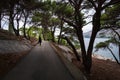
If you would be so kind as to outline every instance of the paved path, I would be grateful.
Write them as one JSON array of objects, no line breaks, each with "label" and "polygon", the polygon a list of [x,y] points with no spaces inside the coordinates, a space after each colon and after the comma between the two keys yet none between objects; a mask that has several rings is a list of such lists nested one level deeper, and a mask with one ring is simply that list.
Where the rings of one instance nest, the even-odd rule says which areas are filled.
[{"label": "paved path", "polygon": [[43,42],[41,46],[39,45],[36,46],[26,57],[21,60],[19,64],[8,73],[3,80],[74,80],[70,73],[69,72],[59,58],[51,47],[48,42]]}]

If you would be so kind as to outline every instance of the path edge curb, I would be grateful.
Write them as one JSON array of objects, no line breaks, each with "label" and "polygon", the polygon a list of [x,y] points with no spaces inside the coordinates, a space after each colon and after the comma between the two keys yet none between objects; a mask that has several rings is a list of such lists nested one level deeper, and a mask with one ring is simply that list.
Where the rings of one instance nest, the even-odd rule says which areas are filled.
[{"label": "path edge curb", "polygon": [[[63,54],[61,54],[61,52],[56,49],[58,48],[54,47],[56,46],[52,44],[54,43],[50,42],[51,47],[53,48],[62,61],[71,74],[73,76],[75,80],[87,80],[87,79],[84,75],[80,70],[81,69],[79,69],[73,64],[69,61],[67,60]],[[57,47],[58,47],[58,46],[57,45]],[[73,69],[74,69],[74,70],[73,71]]]}]

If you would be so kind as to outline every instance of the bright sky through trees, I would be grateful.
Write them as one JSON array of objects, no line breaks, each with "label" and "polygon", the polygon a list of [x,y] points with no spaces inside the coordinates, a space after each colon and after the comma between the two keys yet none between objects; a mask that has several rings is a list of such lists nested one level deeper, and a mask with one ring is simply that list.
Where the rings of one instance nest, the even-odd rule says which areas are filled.
[{"label": "bright sky through trees", "polygon": [[[92,30],[92,24],[90,23],[88,24],[83,27],[83,31],[84,33]],[[86,11],[82,11],[82,13],[86,14],[84,15],[85,17],[89,15],[93,15],[94,13],[93,9],[92,11],[91,9],[90,11],[86,13]],[[7,22],[3,21],[2,20],[2,25],[4,25],[3,29],[9,30],[8,29],[8,24],[9,24],[7,20]],[[90,17],[86,18],[86,20],[87,24],[89,22],[93,20],[91,19],[93,18]],[[20,23],[20,29],[23,25],[23,22],[21,20]],[[57,34],[55,35],[59,34],[59,30],[58,28],[55,34]],[[28,23],[26,27],[29,26]],[[50,0],[53,1],[57,1],[55,0]],[[47,0],[42,0],[45,1]],[[58,1],[60,0],[56,0]]]}]

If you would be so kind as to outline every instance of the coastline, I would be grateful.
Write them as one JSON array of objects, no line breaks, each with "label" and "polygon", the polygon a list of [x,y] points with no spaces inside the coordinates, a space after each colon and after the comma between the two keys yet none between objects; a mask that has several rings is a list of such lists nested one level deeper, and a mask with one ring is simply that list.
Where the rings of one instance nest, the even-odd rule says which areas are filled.
[{"label": "coastline", "polygon": [[[90,76],[87,77],[88,80],[120,80],[120,75],[119,77],[120,71],[120,65],[119,65],[115,62],[108,59],[106,60],[100,59],[93,57],[92,60],[92,65],[91,72]],[[75,59],[73,59],[72,63],[76,66],[85,74],[84,68],[81,62],[80,62]]]},{"label": "coastline", "polygon": [[104,60],[109,60],[113,62],[114,62],[116,61],[112,58],[108,58],[98,54],[95,54],[93,53],[92,57],[97,59]]},{"label": "coastline", "polygon": [[[98,55],[93,55],[92,58],[92,64],[91,73],[89,77],[88,76],[88,80],[120,80],[120,75],[119,77],[120,71],[120,65],[117,64],[114,60],[106,58],[102,56]],[[77,61],[77,60],[74,55],[71,51],[70,49],[65,48],[65,45],[63,48],[62,45],[57,45],[60,49],[61,47],[62,53],[66,58],[67,59],[71,62],[77,67],[84,73],[84,68],[81,62]]]}]

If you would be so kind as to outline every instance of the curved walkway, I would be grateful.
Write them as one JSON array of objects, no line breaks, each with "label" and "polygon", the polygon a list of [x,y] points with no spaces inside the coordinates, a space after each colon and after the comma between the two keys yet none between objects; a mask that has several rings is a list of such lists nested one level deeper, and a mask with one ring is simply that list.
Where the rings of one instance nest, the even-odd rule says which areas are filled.
[{"label": "curved walkway", "polygon": [[61,61],[52,48],[49,44],[49,43],[45,41],[45,43],[44,41],[40,47],[39,43],[26,57],[21,60],[19,64],[17,64],[17,66],[10,71],[3,79],[4,80],[74,80],[70,73],[69,72]]}]

